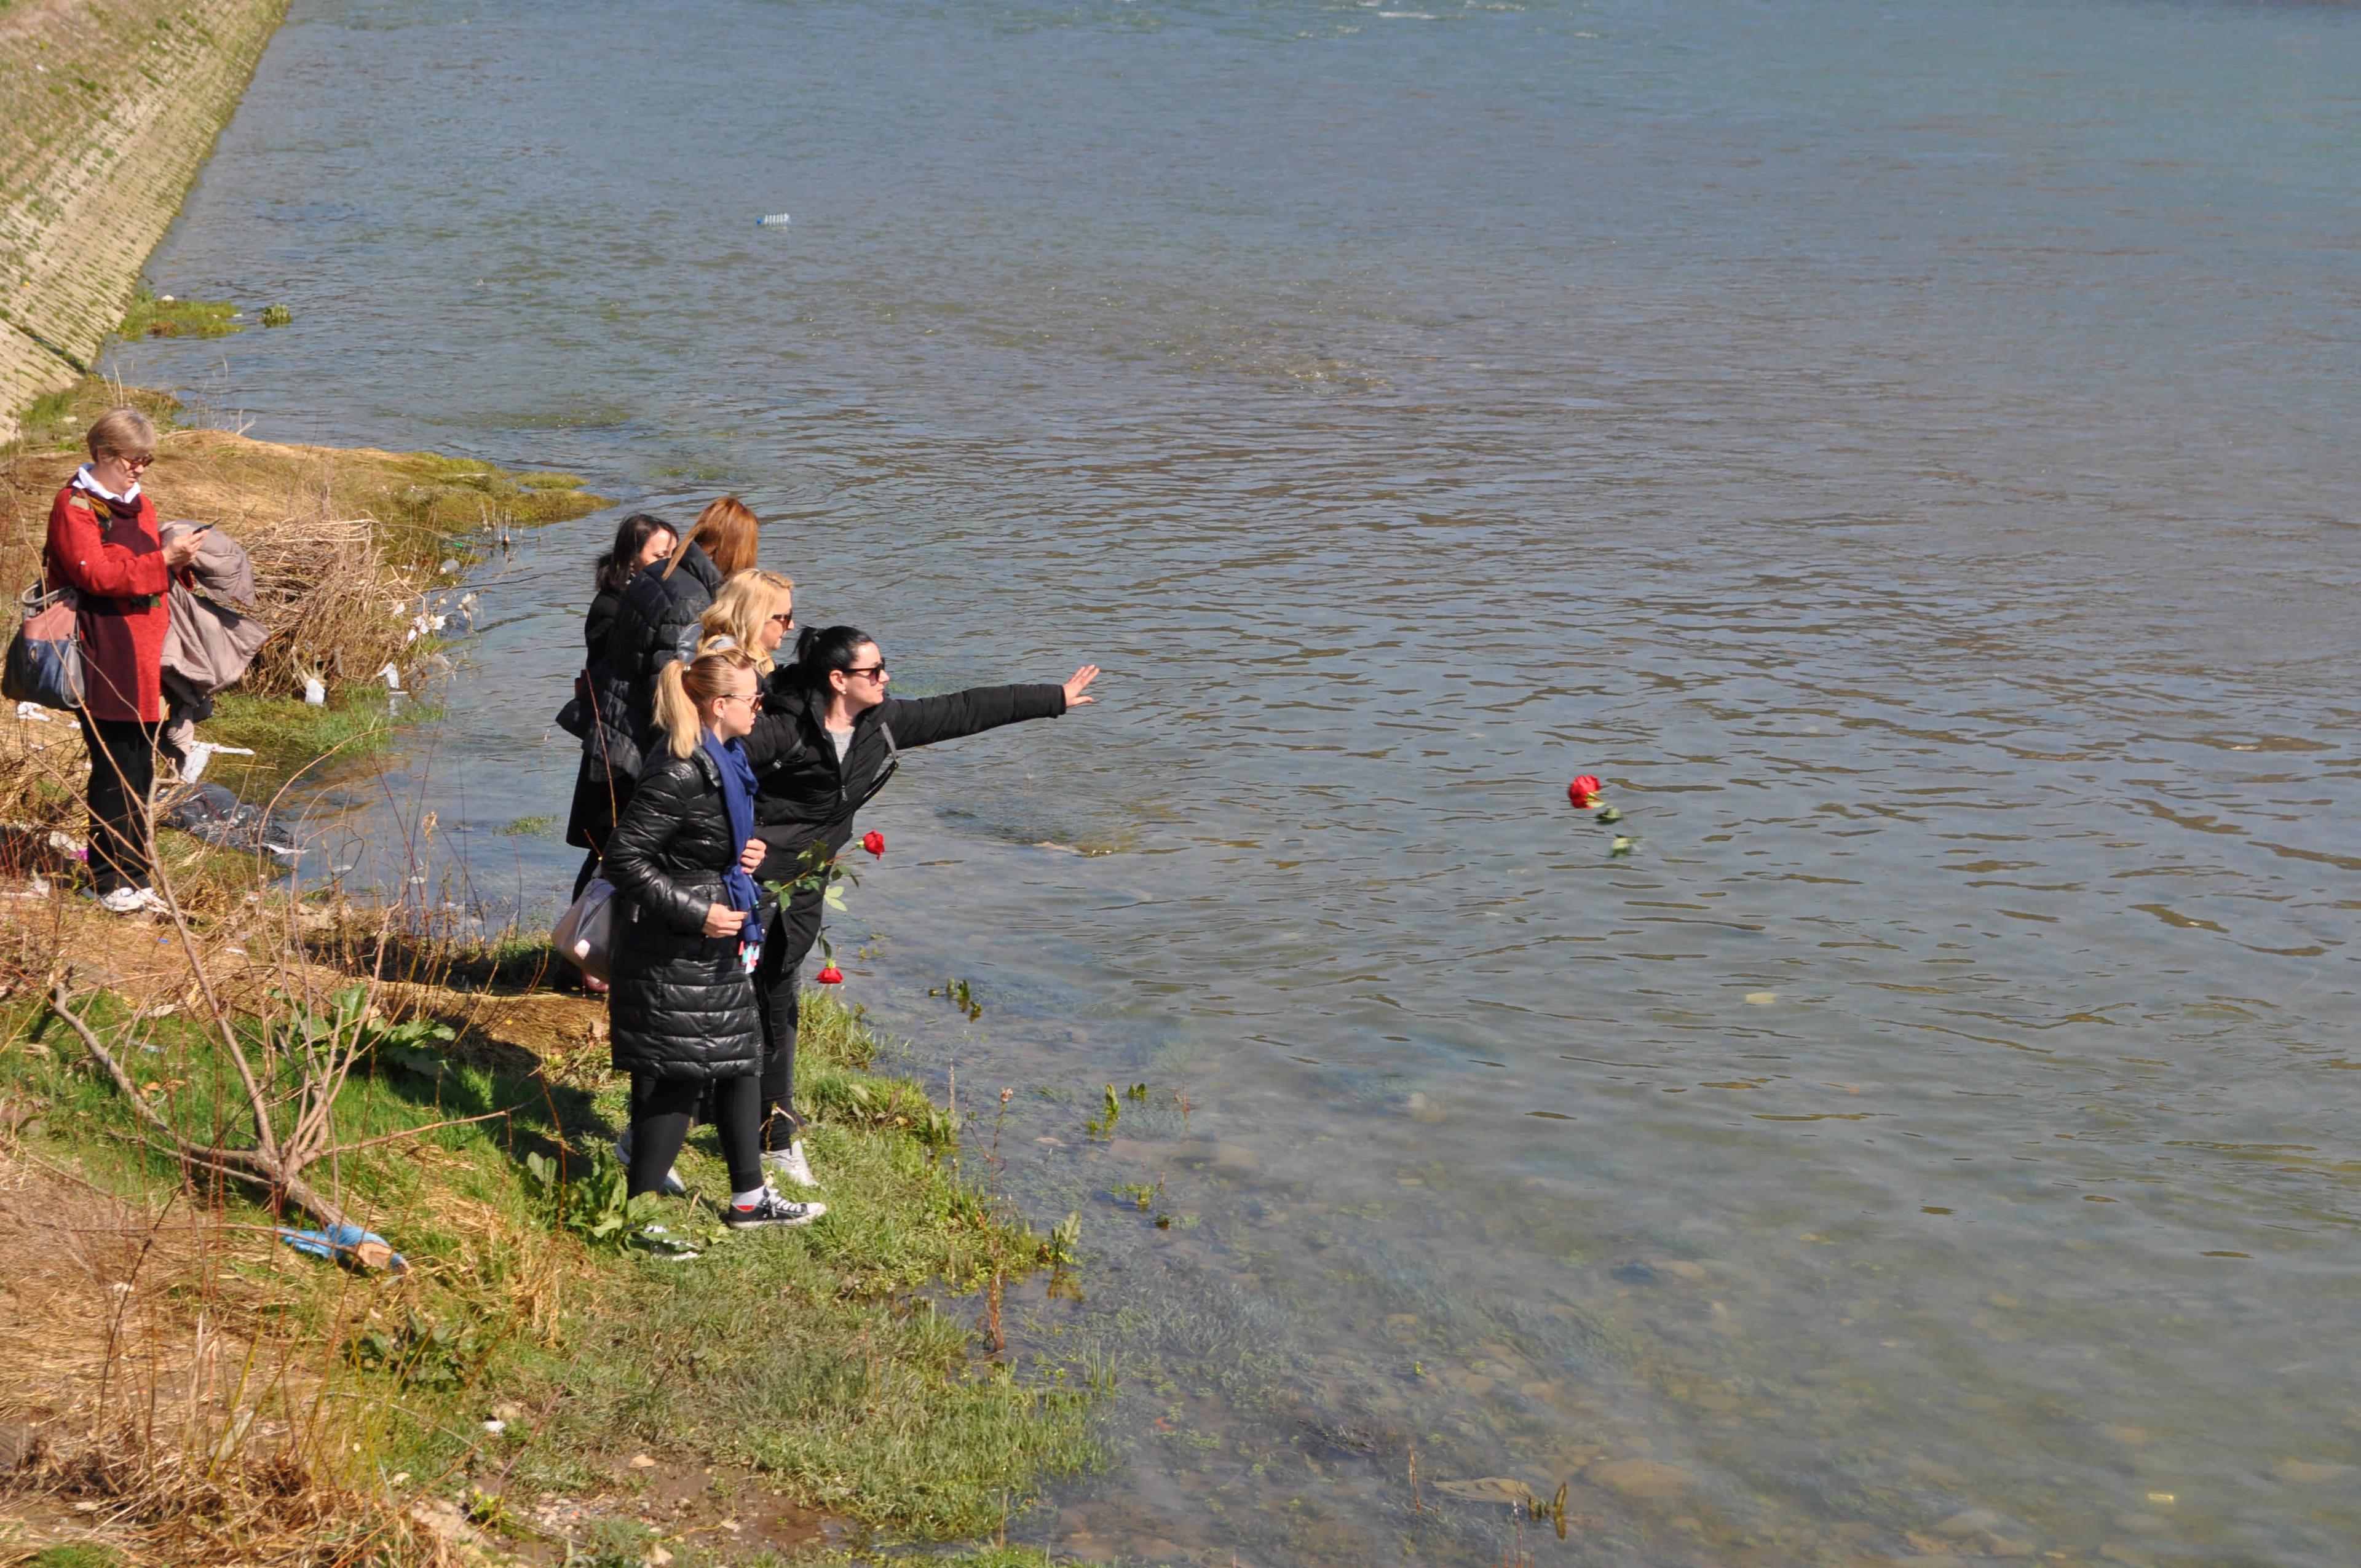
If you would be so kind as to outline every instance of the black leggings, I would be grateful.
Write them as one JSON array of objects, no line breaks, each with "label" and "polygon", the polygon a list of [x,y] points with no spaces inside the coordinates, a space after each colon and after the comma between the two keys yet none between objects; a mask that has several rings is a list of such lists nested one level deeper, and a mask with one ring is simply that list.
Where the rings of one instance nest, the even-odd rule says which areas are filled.
[{"label": "black leggings", "polygon": [[628,1190],[631,1195],[661,1191],[665,1176],[678,1157],[704,1094],[711,1090],[713,1121],[718,1130],[733,1192],[751,1191],[763,1185],[758,1134],[763,1107],[759,1080],[753,1073],[710,1080],[632,1074],[632,1145]]},{"label": "black leggings", "polygon": [[764,1048],[761,1078],[763,1147],[782,1151],[802,1135],[804,1124],[794,1110],[792,1101],[796,1042],[798,1025],[801,966],[817,941],[822,923],[824,892],[810,888],[783,905],[766,933],[754,980],[763,1015]]},{"label": "black leggings", "polygon": [[146,888],[152,884],[149,853],[152,830],[147,808],[154,780],[156,744],[160,726],[138,720],[93,719],[80,710],[82,732],[91,764],[86,799],[92,822],[88,863],[97,893],[102,896],[126,888]]}]

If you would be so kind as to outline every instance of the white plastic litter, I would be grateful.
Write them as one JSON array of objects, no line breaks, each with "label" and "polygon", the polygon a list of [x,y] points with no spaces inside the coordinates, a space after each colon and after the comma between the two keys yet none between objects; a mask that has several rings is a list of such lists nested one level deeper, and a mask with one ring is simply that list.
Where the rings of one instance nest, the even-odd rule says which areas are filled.
[{"label": "white plastic litter", "polygon": [[195,740],[191,743],[186,758],[180,770],[180,776],[183,782],[193,783],[200,779],[214,755],[252,756],[256,754],[253,749]]},{"label": "white plastic litter", "polygon": [[389,690],[398,692],[402,690],[401,679],[398,669],[395,664],[390,663],[377,674],[384,681]]},{"label": "white plastic litter", "polygon": [[304,680],[303,699],[307,704],[314,706],[324,706],[325,695],[324,685],[318,676],[306,676]]},{"label": "white plastic litter", "polygon": [[16,717],[23,721],[48,723],[52,721],[48,712],[38,705],[29,701],[20,701],[16,706]]},{"label": "white plastic litter", "polygon": [[763,216],[756,220],[756,226],[787,226],[790,223],[790,214],[783,212]]}]

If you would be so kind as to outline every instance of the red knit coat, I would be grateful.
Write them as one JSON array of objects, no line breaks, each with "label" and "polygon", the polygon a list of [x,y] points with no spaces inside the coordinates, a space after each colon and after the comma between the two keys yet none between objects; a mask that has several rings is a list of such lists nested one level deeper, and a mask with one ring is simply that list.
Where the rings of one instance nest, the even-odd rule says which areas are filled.
[{"label": "red knit coat", "polygon": [[54,499],[47,535],[46,569],[49,586],[70,585],[82,594],[79,621],[85,675],[85,711],[92,719],[160,721],[164,716],[160,680],[160,656],[170,621],[169,582],[153,503],[144,491],[132,503],[115,502],[68,485]]}]

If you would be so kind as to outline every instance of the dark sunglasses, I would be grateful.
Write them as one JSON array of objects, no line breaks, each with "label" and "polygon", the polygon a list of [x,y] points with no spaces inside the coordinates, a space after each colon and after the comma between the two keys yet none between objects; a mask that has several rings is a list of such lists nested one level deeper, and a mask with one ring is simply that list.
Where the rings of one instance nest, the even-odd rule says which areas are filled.
[{"label": "dark sunglasses", "polygon": [[882,663],[877,665],[867,667],[850,667],[841,672],[849,678],[858,676],[872,676],[883,680],[889,677],[890,672]]}]

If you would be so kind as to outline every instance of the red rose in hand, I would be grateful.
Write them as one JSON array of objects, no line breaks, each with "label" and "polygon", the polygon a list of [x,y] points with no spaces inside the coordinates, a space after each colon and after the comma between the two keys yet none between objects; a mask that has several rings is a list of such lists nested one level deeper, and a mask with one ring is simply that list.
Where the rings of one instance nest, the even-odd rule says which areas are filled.
[{"label": "red rose in hand", "polygon": [[1577,777],[1571,782],[1568,790],[1569,798],[1576,806],[1587,806],[1603,791],[1600,780],[1593,775],[1585,774]]},{"label": "red rose in hand", "polygon": [[862,848],[873,857],[881,858],[884,850],[885,843],[883,833],[873,830],[865,834],[862,840]]},{"label": "red rose in hand", "polygon": [[823,968],[815,977],[818,983],[824,985],[835,985],[842,983],[844,977],[841,971],[831,963]]}]

